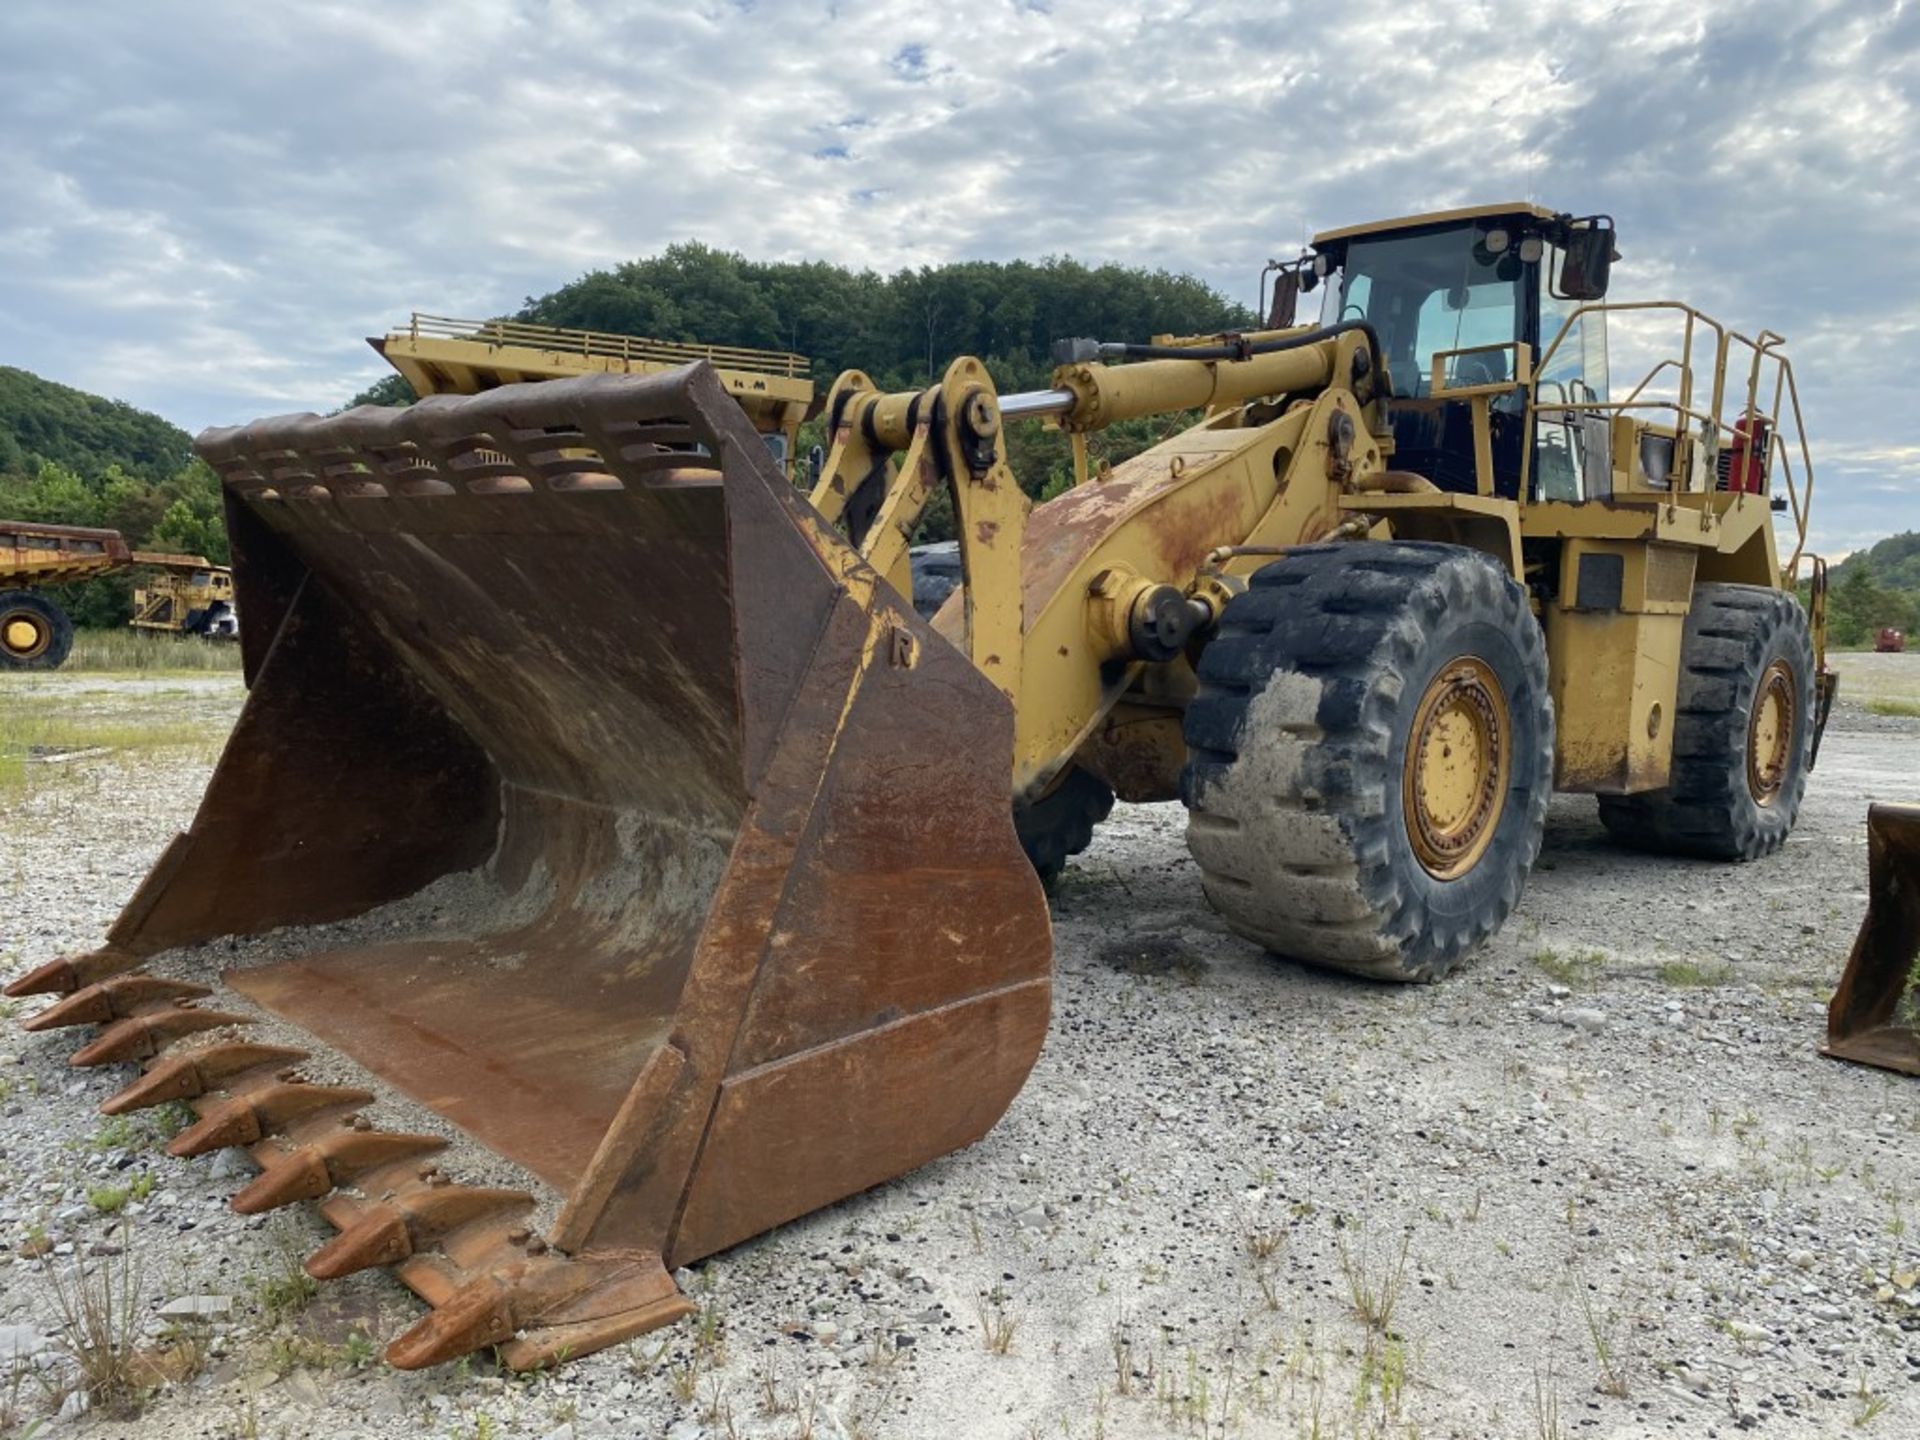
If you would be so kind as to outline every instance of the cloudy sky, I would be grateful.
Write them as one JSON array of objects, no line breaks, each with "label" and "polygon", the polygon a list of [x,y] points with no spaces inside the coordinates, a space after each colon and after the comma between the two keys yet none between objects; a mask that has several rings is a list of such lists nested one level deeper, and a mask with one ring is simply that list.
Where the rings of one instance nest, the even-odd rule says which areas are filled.
[{"label": "cloudy sky", "polygon": [[362,341],[413,310],[497,314],[582,272],[692,237],[764,258],[814,258],[886,268],[964,257],[1072,255],[1186,269],[1251,302],[1258,266],[1319,228],[1440,206],[1517,198],[1618,217],[1623,255],[1613,297],[1688,298],[1749,334],[1766,325],[1789,336],[1817,461],[1816,544],[1836,553],[1920,521],[1920,5],[1913,0],[1576,0],[1140,3],[1136,0],[974,0],[971,4],[518,0],[0,0],[0,361],[156,410],[187,427],[336,404],[381,373]]}]

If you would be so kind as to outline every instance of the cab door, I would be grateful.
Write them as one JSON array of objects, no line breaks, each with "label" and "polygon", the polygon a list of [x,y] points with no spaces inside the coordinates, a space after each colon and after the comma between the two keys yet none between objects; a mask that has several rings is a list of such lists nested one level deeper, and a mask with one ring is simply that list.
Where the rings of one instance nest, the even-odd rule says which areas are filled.
[{"label": "cab door", "polygon": [[1574,501],[1605,497],[1610,491],[1608,412],[1558,409],[1562,405],[1605,404],[1610,399],[1606,314],[1596,309],[1575,318],[1583,303],[1555,295],[1565,252],[1558,246],[1549,245],[1538,268],[1537,301],[1540,320],[1540,356],[1534,386],[1532,499]]}]

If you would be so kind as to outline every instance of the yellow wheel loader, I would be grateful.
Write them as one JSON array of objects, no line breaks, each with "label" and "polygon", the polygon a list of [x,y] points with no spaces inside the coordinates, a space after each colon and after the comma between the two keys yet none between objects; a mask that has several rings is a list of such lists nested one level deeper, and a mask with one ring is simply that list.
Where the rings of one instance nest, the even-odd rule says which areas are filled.
[{"label": "yellow wheel loader", "polygon": [[[1260,333],[1068,346],[1046,391],[1000,397],[979,360],[961,357],[927,390],[890,395],[851,371],[830,392],[831,447],[810,498],[799,495],[709,365],[647,377],[596,375],[429,397],[410,409],[272,419],[199,437],[227,493],[249,698],[191,829],[170,846],[99,949],[50,962],[9,989],[63,996],[28,1024],[99,1026],[74,1063],[142,1066],[108,1109],[186,1099],[199,1114],[174,1151],[245,1145],[263,1170],[235,1199],[247,1211],[312,1198],[339,1232],[307,1265],[319,1277],[385,1264],[435,1308],[387,1351],[396,1365],[423,1366],[487,1345],[519,1368],[608,1345],[686,1312],[669,1271],[966,1144],[990,1129],[1021,1086],[1047,1030],[1051,943],[1038,869],[1057,868],[1112,801],[1184,798],[1207,896],[1236,930],[1287,957],[1395,980],[1433,980],[1498,927],[1521,893],[1553,787],[1600,794],[1610,830],[1634,844],[1732,859],[1766,854],[1792,827],[1830,688],[1812,627],[1790,594],[1812,480],[1779,336],[1750,340],[1668,302],[1686,343],[1623,391],[1606,368],[1611,221],[1503,204],[1327,233],[1282,270],[1270,325]],[[1006,466],[1005,427],[1045,422],[1076,437],[1131,415],[1200,413],[1146,453],[1082,483],[1036,508]],[[952,498],[963,580],[929,624],[912,609],[912,536],[936,491]],[[461,1135],[518,1167],[514,1186],[435,1155]],[[1326,296],[1319,324],[1291,323],[1301,294]],[[1783,566],[1773,523],[1783,505],[1797,536]]]}]

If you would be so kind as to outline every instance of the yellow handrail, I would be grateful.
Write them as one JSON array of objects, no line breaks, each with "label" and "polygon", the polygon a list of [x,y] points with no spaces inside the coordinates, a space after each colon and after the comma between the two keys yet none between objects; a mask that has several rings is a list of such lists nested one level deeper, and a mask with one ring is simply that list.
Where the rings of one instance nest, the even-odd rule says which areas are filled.
[{"label": "yellow handrail", "polygon": [[[1738,419],[1763,422],[1774,439],[1768,449],[1762,493],[1770,493],[1774,471],[1780,472],[1796,532],[1796,545],[1781,570],[1790,582],[1804,553],[1813,482],[1813,468],[1791,363],[1780,350],[1786,339],[1772,330],[1762,330],[1757,339],[1729,330],[1694,307],[1675,300],[1629,302],[1603,302],[1580,305],[1566,319],[1535,370],[1536,377],[1547,372],[1560,347],[1582,317],[1590,313],[1660,310],[1676,311],[1685,317],[1680,356],[1661,359],[1641,378],[1623,402],[1543,400],[1534,392],[1528,397],[1533,411],[1615,413],[1633,409],[1674,411],[1676,430],[1689,421],[1706,428],[1716,441],[1738,438],[1737,421],[1725,418],[1726,372],[1732,348],[1742,345],[1751,352],[1745,399]],[[1706,411],[1693,407],[1695,324],[1714,331],[1712,400]],[[1648,384],[1670,367],[1680,375],[1678,401],[1640,399]],[[1776,367],[1772,410],[1761,409],[1760,394],[1762,372],[1769,359]],[[1780,418],[1785,405],[1791,406],[1793,429],[1791,439],[1781,432]],[[1797,480],[1788,451],[1790,443],[1799,450],[1804,484]]]},{"label": "yellow handrail", "polygon": [[413,312],[404,334],[412,340],[449,339],[480,342],[498,347],[510,345],[623,360],[675,364],[705,360],[720,368],[806,379],[810,375],[810,361],[799,354],[742,347],[664,341],[607,332],[562,328],[508,320],[472,320]]}]

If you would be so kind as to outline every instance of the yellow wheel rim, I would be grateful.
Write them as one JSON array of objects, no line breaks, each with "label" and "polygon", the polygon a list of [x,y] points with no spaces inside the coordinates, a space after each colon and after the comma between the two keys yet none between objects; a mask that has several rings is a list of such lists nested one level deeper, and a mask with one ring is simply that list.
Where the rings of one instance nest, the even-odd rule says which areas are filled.
[{"label": "yellow wheel rim", "polygon": [[4,643],[7,653],[21,659],[32,659],[45,649],[50,639],[50,630],[32,617],[16,613],[7,617],[0,625],[0,643]]},{"label": "yellow wheel rim", "polygon": [[1492,842],[1504,805],[1510,777],[1511,728],[1505,693],[1491,667],[1476,657],[1463,657],[1445,666],[1425,688],[1415,712],[1403,765],[1403,811],[1413,851],[1421,866],[1436,879],[1453,879],[1471,870]]},{"label": "yellow wheel rim", "polygon": [[1771,805],[1781,791],[1793,750],[1797,690],[1790,667],[1785,660],[1775,660],[1762,675],[1750,710],[1747,752],[1747,778],[1751,796],[1761,806]]}]

